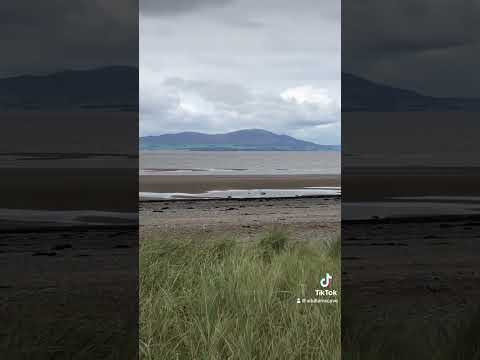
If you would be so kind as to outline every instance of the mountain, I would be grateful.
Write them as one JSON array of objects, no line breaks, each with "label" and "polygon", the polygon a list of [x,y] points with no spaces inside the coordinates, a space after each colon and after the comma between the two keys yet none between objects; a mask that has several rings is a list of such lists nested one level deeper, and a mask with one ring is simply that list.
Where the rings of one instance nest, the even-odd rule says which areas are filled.
[{"label": "mountain", "polygon": [[155,136],[140,137],[140,150],[168,149],[203,150],[213,151],[211,150],[244,150],[242,151],[254,150],[258,151],[265,150],[282,151],[280,150],[301,151],[315,150],[338,151],[340,146],[334,145],[320,145],[310,142],[299,140],[286,135],[279,135],[265,130],[257,129],[247,129],[221,134],[207,134],[195,132],[185,132],[173,134],[167,134]]},{"label": "mountain", "polygon": [[138,69],[134,67],[122,66],[113,66],[87,70],[69,70],[46,75],[24,75],[0,79],[0,110],[46,110],[77,109],[101,109],[131,111],[138,111]]},{"label": "mountain", "polygon": [[384,84],[380,84],[348,73],[342,73],[342,112],[362,111],[371,112],[427,111],[480,111],[480,99],[470,98],[454,98],[426,96],[417,92],[393,87]]}]

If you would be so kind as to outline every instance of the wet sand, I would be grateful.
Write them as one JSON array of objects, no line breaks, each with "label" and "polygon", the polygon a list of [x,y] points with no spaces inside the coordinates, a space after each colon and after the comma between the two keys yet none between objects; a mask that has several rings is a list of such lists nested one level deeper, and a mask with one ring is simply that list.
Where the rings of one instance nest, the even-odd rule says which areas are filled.
[{"label": "wet sand", "polygon": [[107,211],[136,212],[138,196],[138,175],[136,169],[90,168],[55,168],[51,169],[37,168],[9,168],[3,170],[0,197],[2,201],[1,208],[20,209],[57,210],[96,210]]},{"label": "wet sand", "polygon": [[356,168],[346,168],[342,168],[342,184],[343,190],[342,197],[343,201],[378,201],[393,197],[412,196],[476,196],[480,193],[479,189],[480,179],[480,168],[474,167],[404,167],[390,168],[386,167]]},{"label": "wet sand", "polygon": [[223,176],[207,175],[147,175],[145,176],[140,176],[140,192],[154,192],[165,193],[172,192],[195,193],[200,193],[212,190],[249,189],[285,189],[309,187],[319,187],[340,186],[340,175],[277,175],[273,176],[269,175],[236,175],[232,176],[228,175]]}]

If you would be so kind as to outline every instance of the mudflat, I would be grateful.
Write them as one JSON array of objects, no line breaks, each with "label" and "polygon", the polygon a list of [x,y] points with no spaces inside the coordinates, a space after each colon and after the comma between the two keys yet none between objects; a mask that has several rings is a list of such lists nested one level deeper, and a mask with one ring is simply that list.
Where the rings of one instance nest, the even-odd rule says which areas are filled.
[{"label": "mudflat", "polygon": [[147,175],[145,176],[140,176],[139,185],[141,192],[156,192],[163,193],[170,192],[201,193],[206,191],[215,190],[244,189],[287,189],[309,187],[321,187],[340,186],[340,175],[277,175],[273,176],[269,175],[237,175],[233,176],[229,175],[167,175]]},{"label": "mudflat", "polygon": [[111,168],[62,168],[46,169],[40,168],[9,168],[2,176],[2,187],[0,191],[2,202],[1,208],[17,209],[58,210],[92,210],[130,212],[135,212],[137,207],[138,193],[138,177],[136,169],[122,168],[117,169]]},{"label": "mudflat", "polygon": [[343,201],[378,201],[388,199],[393,197],[412,196],[479,196],[480,168],[476,167],[403,167],[363,168],[343,167],[342,172],[342,184],[343,190],[342,197]]}]

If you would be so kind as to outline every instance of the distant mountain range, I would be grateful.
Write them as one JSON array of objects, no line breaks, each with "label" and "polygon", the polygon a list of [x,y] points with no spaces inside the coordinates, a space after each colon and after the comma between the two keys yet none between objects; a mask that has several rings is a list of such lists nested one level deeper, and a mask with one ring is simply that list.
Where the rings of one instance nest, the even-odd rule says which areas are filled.
[{"label": "distant mountain range", "polygon": [[195,132],[185,132],[173,134],[167,134],[155,136],[140,137],[140,150],[147,150],[172,149],[216,151],[232,151],[237,150],[248,151],[252,150],[259,151],[321,151],[340,151],[340,145],[321,145],[310,142],[299,140],[287,135],[279,135],[265,130],[257,129],[247,129],[221,134],[207,134]]},{"label": "distant mountain range", "polygon": [[342,73],[342,112],[363,111],[371,112],[392,111],[396,112],[405,111],[480,111],[480,99],[470,98],[453,98],[435,97],[423,95],[417,92],[393,87],[387,85],[376,83],[354,75],[346,73]]},{"label": "distant mountain range", "polygon": [[100,109],[128,111],[138,111],[138,68],[126,66],[112,66],[88,70],[69,70],[46,75],[24,75],[0,79],[0,110],[15,110]]},{"label": "distant mountain range", "polygon": [[[127,66],[111,66],[87,70],[69,70],[46,75],[24,75],[5,78],[0,79],[0,110],[22,110],[95,109],[129,111],[138,111],[138,93],[139,87],[138,68]],[[342,112],[365,111],[480,111],[480,98],[433,97],[421,94],[417,92],[394,87],[384,84],[377,83],[349,73],[342,73]]]}]

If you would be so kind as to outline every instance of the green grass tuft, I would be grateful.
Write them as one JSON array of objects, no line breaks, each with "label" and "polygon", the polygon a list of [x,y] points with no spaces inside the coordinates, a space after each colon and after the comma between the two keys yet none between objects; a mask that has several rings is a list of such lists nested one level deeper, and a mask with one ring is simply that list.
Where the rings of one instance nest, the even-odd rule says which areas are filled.
[{"label": "green grass tuft", "polygon": [[252,245],[230,240],[198,239],[194,240],[162,239],[150,239],[142,242],[140,250],[140,359],[314,359],[340,359],[340,301],[336,304],[297,304],[295,300],[299,297],[315,298],[314,290],[319,288],[319,280],[328,272],[334,275],[334,289],[340,290],[340,262],[334,251],[327,251],[327,246],[320,241],[308,243],[293,243],[280,231],[274,230]]}]

